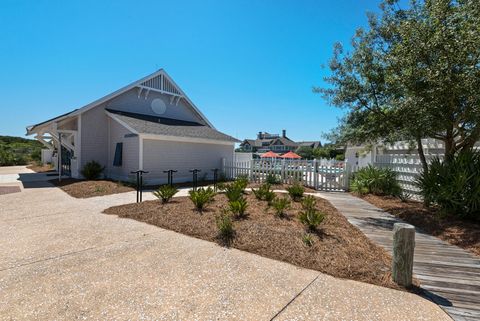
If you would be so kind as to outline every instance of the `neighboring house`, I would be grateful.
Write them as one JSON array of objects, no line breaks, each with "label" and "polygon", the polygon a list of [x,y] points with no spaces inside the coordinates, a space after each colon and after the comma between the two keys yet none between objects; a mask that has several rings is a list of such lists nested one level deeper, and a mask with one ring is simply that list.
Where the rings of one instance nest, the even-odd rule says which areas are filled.
[{"label": "neighboring house", "polygon": [[58,150],[61,150],[61,166],[63,173],[76,178],[81,176],[80,171],[87,162],[96,161],[105,167],[104,175],[108,178],[119,180],[127,180],[131,178],[131,172],[140,169],[147,171],[146,182],[154,184],[166,182],[166,175],[163,171],[171,169],[178,171],[173,178],[177,181],[189,181],[192,176],[189,170],[196,168],[201,170],[200,176],[211,175],[211,168],[221,168],[222,158],[233,160],[235,142],[240,142],[233,137],[217,131],[214,127],[175,83],[164,70],[160,70],[81,108],[27,128],[27,135],[36,134],[35,138],[45,144],[49,149],[54,151],[54,162],[58,162]]},{"label": "neighboring house", "polygon": [[245,139],[240,145],[241,150],[245,152],[262,153],[266,152],[271,151],[282,154],[289,151],[293,151],[297,150],[301,146],[309,146],[313,148],[321,147],[321,142],[296,142],[290,139],[286,135],[286,130],[282,130],[282,135],[276,134],[272,134],[265,132],[259,132],[256,139]]},{"label": "neighboring house", "polygon": [[321,148],[322,146],[321,142],[319,141],[301,141],[303,142],[298,142],[298,147],[309,147],[313,149],[317,148]]}]

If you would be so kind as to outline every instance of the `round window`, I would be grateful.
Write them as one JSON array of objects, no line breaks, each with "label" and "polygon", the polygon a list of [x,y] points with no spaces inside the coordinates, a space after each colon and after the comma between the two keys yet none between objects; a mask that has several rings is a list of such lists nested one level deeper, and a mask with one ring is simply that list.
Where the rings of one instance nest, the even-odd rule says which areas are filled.
[{"label": "round window", "polygon": [[165,102],[161,99],[159,98],[155,98],[157,99],[153,99],[151,103],[151,108],[154,113],[159,114],[164,114],[166,111],[166,106]]}]

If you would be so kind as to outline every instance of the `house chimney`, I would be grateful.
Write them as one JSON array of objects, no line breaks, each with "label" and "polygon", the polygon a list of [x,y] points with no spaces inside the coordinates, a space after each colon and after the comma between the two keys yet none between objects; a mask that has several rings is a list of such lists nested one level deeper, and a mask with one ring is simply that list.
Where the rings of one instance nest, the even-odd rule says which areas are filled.
[{"label": "house chimney", "polygon": [[263,135],[261,131],[257,133],[259,134],[257,135],[258,139],[263,139]]},{"label": "house chimney", "polygon": [[282,131],[282,137],[285,138],[286,138],[286,131],[284,128]]}]

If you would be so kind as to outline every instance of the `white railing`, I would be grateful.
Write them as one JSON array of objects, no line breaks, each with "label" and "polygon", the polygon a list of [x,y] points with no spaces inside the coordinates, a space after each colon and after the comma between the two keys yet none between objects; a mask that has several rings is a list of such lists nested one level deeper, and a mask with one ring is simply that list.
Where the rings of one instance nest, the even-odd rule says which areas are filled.
[{"label": "white railing", "polygon": [[258,159],[243,162],[227,161],[223,159],[223,172],[228,179],[233,179],[239,176],[247,176],[251,181],[261,183],[266,181],[269,176],[281,183],[288,184],[299,182],[305,186],[319,190],[330,191],[345,191],[348,189],[350,172],[349,167],[345,162],[332,161],[328,160],[307,160]]}]

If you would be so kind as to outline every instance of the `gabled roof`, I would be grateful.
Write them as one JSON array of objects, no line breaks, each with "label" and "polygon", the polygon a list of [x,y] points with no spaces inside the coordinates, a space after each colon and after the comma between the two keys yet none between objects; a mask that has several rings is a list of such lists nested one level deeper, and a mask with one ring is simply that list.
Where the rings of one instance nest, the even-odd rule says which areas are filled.
[{"label": "gabled roof", "polygon": [[279,137],[274,139],[273,139],[270,144],[271,145],[276,145],[277,141],[279,141],[282,145],[287,146],[297,146],[299,145],[295,142],[286,137]]},{"label": "gabled roof", "polygon": [[145,115],[128,112],[118,111],[110,109],[106,109],[110,117],[111,117],[136,134],[146,134],[168,136],[212,140],[235,143],[240,141],[232,137],[203,124],[187,121],[178,120],[169,118]]},{"label": "gabled roof", "polygon": [[87,111],[122,94],[136,87],[164,92],[179,97],[176,99],[185,99],[195,113],[210,127],[214,129],[214,127],[173,80],[163,69],[159,69],[159,70],[111,93],[84,106],[62,115],[40,123],[33,125],[27,127],[27,135],[31,134],[35,127],[51,122],[60,120],[69,117],[78,115]]},{"label": "gabled roof", "polygon": [[322,146],[321,142],[319,141],[302,141],[297,143],[299,144],[297,145],[301,146],[305,146],[314,148],[318,148]]}]

